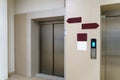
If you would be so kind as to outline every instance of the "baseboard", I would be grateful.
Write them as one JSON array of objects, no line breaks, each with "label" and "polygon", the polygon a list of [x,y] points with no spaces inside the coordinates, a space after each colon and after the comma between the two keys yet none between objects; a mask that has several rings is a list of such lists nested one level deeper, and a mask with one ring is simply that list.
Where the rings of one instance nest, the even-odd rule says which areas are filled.
[{"label": "baseboard", "polygon": [[8,77],[9,77],[15,74],[15,72],[10,72],[9,74],[8,72]]}]

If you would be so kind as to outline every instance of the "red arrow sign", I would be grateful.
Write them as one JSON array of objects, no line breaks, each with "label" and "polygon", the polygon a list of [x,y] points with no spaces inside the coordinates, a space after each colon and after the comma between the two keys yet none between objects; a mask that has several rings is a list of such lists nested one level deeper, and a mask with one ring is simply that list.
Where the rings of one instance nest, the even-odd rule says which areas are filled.
[{"label": "red arrow sign", "polygon": [[82,19],[81,17],[76,17],[74,18],[70,18],[66,21],[69,23],[79,23],[83,20]]},{"label": "red arrow sign", "polygon": [[98,25],[100,24],[94,23],[85,23],[87,24],[82,24],[82,29],[94,29],[100,26]]}]

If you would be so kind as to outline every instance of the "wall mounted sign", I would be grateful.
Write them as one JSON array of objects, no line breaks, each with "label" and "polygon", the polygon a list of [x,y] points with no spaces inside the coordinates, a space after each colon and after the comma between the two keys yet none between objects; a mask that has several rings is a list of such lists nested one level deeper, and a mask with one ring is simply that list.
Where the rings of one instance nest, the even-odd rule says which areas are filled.
[{"label": "wall mounted sign", "polygon": [[86,51],[87,49],[87,33],[78,33],[77,36],[77,50],[80,51]]},{"label": "wall mounted sign", "polygon": [[86,24],[82,24],[82,29],[95,29],[100,26],[96,23],[84,23]]},{"label": "wall mounted sign", "polygon": [[82,18],[80,17],[76,17],[74,18],[70,18],[66,21],[69,23],[78,23],[82,22]]}]

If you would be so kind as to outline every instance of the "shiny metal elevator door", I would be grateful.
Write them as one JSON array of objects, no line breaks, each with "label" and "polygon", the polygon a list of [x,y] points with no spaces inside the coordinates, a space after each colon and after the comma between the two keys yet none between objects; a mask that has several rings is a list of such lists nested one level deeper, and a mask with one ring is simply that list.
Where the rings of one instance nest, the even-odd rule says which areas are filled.
[{"label": "shiny metal elevator door", "polygon": [[60,76],[64,76],[64,24],[62,23],[50,23],[48,24],[42,24],[40,27],[40,43],[41,41],[40,45],[41,49],[40,47],[40,73],[48,74],[53,75]]},{"label": "shiny metal elevator door", "polygon": [[54,24],[54,74],[60,76],[64,76],[64,24]]},{"label": "shiny metal elevator door", "polygon": [[105,48],[104,47],[105,53],[105,80],[120,80],[120,18],[107,18],[106,21],[106,25],[104,29],[105,29],[104,36],[106,36],[102,38],[104,38],[104,44],[103,44]]},{"label": "shiny metal elevator door", "polygon": [[42,73],[49,74],[53,74],[53,25],[51,24],[43,24],[42,26],[41,24],[40,31],[40,36],[41,42],[40,43],[41,45],[40,46],[41,48],[40,53],[41,51],[40,55],[41,61],[40,59],[41,63],[40,68],[41,68],[40,71]]}]

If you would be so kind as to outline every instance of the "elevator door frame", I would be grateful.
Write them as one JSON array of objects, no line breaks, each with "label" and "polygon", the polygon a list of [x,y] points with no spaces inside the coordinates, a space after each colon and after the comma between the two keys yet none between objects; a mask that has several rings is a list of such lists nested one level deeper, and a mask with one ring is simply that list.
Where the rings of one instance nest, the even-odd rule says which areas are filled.
[{"label": "elevator door frame", "polygon": [[[53,42],[52,42],[53,43],[53,48],[52,49],[53,50],[53,62],[52,63],[53,63],[53,68],[52,68],[53,72],[52,72],[53,74],[48,74],[48,75],[53,75],[53,76],[60,76],[60,77],[64,77],[64,75],[62,76],[61,75],[56,75],[54,74],[54,66],[55,64],[54,64],[54,33],[55,31],[54,31],[54,27],[55,27],[54,25],[56,24],[63,24],[63,27],[64,27],[64,21],[51,21],[51,22],[42,22],[42,23],[40,23],[40,27],[41,27],[41,25],[47,25],[47,24],[51,24],[52,25],[52,31],[54,32],[52,34],[53,35]],[[40,57],[39,60],[40,60],[39,66],[40,66],[40,70],[39,71],[40,73],[42,73],[42,74],[47,74],[47,73],[42,73],[41,63],[42,64],[42,56],[41,56],[41,41],[42,40],[41,37],[40,37],[40,56],[39,56]],[[63,55],[65,56],[65,48],[64,48],[64,52]],[[64,57],[64,66],[65,66],[65,57]],[[64,37],[64,45],[65,45],[65,37],[63,36]],[[41,28],[40,28],[40,36],[41,36]],[[64,67],[64,72],[65,72],[65,67]],[[64,32],[64,30],[63,31]],[[64,73],[65,74],[65,73]]]},{"label": "elevator door frame", "polygon": [[[28,17],[26,19],[27,24],[26,22],[27,36],[26,35],[27,39],[26,41],[28,42],[26,43],[27,45],[26,49],[27,49],[26,57],[27,55],[26,60],[27,63],[26,66],[27,64],[26,69],[26,73],[27,77],[32,77],[38,74],[39,74],[39,53],[38,55],[39,49],[37,48],[32,48],[33,44],[34,45],[34,47],[37,42],[37,40],[33,39],[35,41],[32,41],[33,34],[37,34],[38,30],[39,29],[35,29],[40,27],[40,26],[39,22],[44,21],[44,22],[49,20],[50,21],[57,21],[55,20],[60,21],[64,21],[65,19],[65,15],[64,11],[65,13],[65,8],[62,8],[58,9],[51,10],[39,11],[30,13]],[[34,32],[30,31],[33,29],[36,31]],[[33,21],[35,24],[32,24]],[[51,13],[55,12],[54,13],[54,14]],[[35,46],[38,47],[40,46]]]}]

